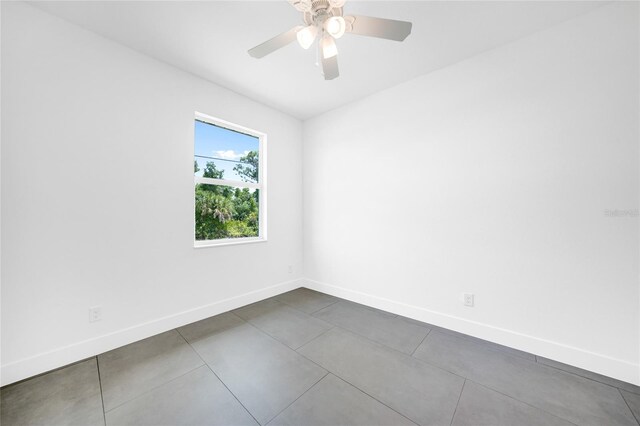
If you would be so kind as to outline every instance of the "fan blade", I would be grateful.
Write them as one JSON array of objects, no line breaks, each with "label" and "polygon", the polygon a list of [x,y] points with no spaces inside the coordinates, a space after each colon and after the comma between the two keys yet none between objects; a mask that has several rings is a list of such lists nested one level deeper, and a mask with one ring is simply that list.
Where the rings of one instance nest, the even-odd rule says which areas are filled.
[{"label": "fan blade", "polygon": [[296,40],[296,35],[298,31],[305,27],[303,26],[296,26],[288,31],[276,36],[273,38],[253,48],[248,51],[249,55],[255,58],[261,58],[283,47]]},{"label": "fan blade", "polygon": [[347,32],[359,35],[388,39],[398,41],[403,41],[411,32],[412,22],[393,20],[373,17],[363,16],[346,16],[345,19],[347,23]]},{"label": "fan blade", "polygon": [[325,80],[331,80],[336,78],[339,76],[339,72],[337,58],[337,54],[329,58],[324,58],[321,52],[320,56],[321,56],[322,60],[322,67]]}]

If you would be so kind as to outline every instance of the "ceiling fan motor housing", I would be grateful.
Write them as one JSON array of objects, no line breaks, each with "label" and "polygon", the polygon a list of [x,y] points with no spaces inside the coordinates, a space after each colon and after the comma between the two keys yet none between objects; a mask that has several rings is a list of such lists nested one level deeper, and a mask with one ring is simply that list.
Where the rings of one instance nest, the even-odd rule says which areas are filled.
[{"label": "ceiling fan motor housing", "polygon": [[288,0],[291,5],[297,10],[301,12],[314,12],[320,9],[324,9],[327,10],[332,7],[337,8],[341,8],[344,4],[346,0]]},{"label": "ceiling fan motor housing", "polygon": [[303,12],[303,19],[306,25],[316,25],[321,26],[326,19],[335,16],[342,16],[342,8],[332,6],[328,0],[314,0],[311,4],[311,9]]}]

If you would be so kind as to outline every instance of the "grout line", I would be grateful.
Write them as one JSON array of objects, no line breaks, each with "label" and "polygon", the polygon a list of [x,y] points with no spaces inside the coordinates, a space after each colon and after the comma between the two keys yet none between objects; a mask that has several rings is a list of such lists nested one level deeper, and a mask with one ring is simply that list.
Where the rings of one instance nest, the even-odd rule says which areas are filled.
[{"label": "grout line", "polygon": [[[257,302],[252,303],[254,304],[259,303],[265,301],[269,299],[273,299],[274,301],[305,315],[313,318],[322,320],[312,315],[335,304],[345,299],[336,298],[339,300],[334,301],[329,304],[311,312],[307,312],[302,310],[298,307],[288,304],[288,303],[277,298],[279,296],[273,296],[272,298],[264,299]],[[241,307],[233,310],[243,309]],[[248,322],[250,320],[244,320]],[[244,306],[249,306],[248,304]],[[233,311],[228,311],[231,312]]]},{"label": "grout line", "polygon": [[[398,411],[388,405],[382,401],[371,395],[362,389],[341,376],[336,372],[324,367],[316,362],[305,355],[296,351],[299,355],[306,359],[320,368],[332,374],[341,380],[352,386],[363,393],[391,410],[415,424],[418,425],[418,422],[414,421]],[[341,328],[335,325],[332,329],[328,330],[323,333],[324,334],[336,328]],[[305,346],[312,341],[310,342],[302,346]],[[396,352],[403,353],[398,351]]]},{"label": "grout line", "polygon": [[[342,380],[346,382],[361,392],[377,401],[389,409],[392,410],[408,420],[413,423],[418,424],[403,414],[392,408],[383,402],[369,394],[352,383],[340,376],[335,372],[328,369],[319,364],[318,363],[297,351],[293,351],[297,354],[328,373],[321,377],[324,377],[330,373]],[[254,325],[249,322],[246,323],[251,326],[268,337],[284,346],[289,349],[293,350],[286,345],[275,338],[269,334],[264,332]],[[323,333],[324,334],[336,328],[341,328],[337,326],[333,327]],[[303,345],[304,346],[311,342],[311,340]],[[305,393],[310,389],[309,387]],[[273,421],[272,418],[269,422]],[[314,341],[317,337],[313,339]],[[408,354],[403,354],[406,356]],[[302,348],[302,346],[299,348],[298,349]],[[398,351],[396,352],[403,353]],[[315,386],[315,384],[311,387]]]},{"label": "grout line", "polygon": [[[329,323],[334,325],[334,328],[338,328],[348,333],[355,335],[368,341],[372,343],[401,354],[407,356],[411,356],[411,355],[396,348],[392,347],[380,342],[374,340],[357,332],[353,331],[342,326],[331,323]],[[435,366],[442,369],[448,371],[441,367]],[[418,358],[414,358],[419,360],[425,362]],[[428,335],[430,334],[430,330],[427,334]],[[422,328],[427,328],[426,326]],[[415,350],[412,352],[415,353]],[[457,374],[452,372],[450,373]]]},{"label": "grout line", "polygon": [[[379,342],[372,340],[367,337],[337,325],[335,325],[331,330],[335,329],[339,329],[344,332],[351,334],[359,338],[363,339],[367,342],[376,346],[389,350],[393,352],[420,362],[430,366],[454,375],[463,379],[467,378],[453,371],[451,371],[441,366],[422,359],[410,355],[395,348],[391,347]],[[306,346],[307,344],[303,345]]]},{"label": "grout line", "polygon": [[175,381],[187,375],[204,366],[206,364],[201,364],[175,377],[170,379],[163,383],[146,390],[139,394],[105,411],[105,414],[123,406],[146,395]]},{"label": "grout line", "polygon": [[238,402],[247,413],[253,418],[257,425],[262,425],[245,406],[231,390],[227,385],[218,375],[200,354],[182,334],[181,334],[177,328],[176,330],[178,333],[192,349],[204,363],[203,365],[207,367],[222,384],[227,390]]},{"label": "grout line", "polygon": [[[468,335],[437,326],[430,326],[427,322],[425,328],[431,329],[425,338],[429,335],[431,331],[437,328],[443,329],[442,333],[480,345],[488,344],[487,349],[515,357],[547,367],[553,368],[559,371],[596,382],[601,384],[620,389],[617,385],[609,383],[571,371],[566,370],[561,368],[540,362],[538,354],[529,354],[533,355],[534,359],[505,351],[502,347],[518,351],[527,354],[528,352],[523,351],[503,345],[481,339],[474,336]],[[358,333],[339,326],[339,328],[343,329],[372,341],[372,340],[365,336]],[[345,299],[338,298],[338,301],[345,301],[368,307],[368,306]],[[375,341],[374,342],[381,344],[386,347],[394,350],[398,350],[396,349],[376,341]],[[410,354],[413,356],[420,345]],[[428,364],[441,368],[446,371],[448,370],[433,364]],[[401,315],[396,315],[396,318],[402,319]],[[452,333],[447,333],[447,331],[454,332]],[[383,312],[387,312],[379,309],[377,309]],[[448,371],[454,374],[458,374],[450,371]],[[637,392],[629,391],[631,393],[635,393]],[[378,308],[370,308],[374,310]],[[313,313],[319,312],[317,310]],[[400,351],[398,352],[405,353]]]},{"label": "grout line", "polygon": [[[560,419],[564,420],[572,424],[576,424],[569,420],[547,411],[544,409],[530,404],[526,402],[504,393],[493,388],[471,379],[458,373],[451,371],[446,368],[442,366],[420,358],[412,357],[412,358],[424,363],[428,365],[442,370],[462,378],[466,381],[468,380],[486,388],[496,392],[502,395],[522,403],[531,407],[535,408]],[[526,361],[533,362],[522,357],[515,357]],[[457,338],[464,340],[464,338]]]},{"label": "grout line", "polygon": [[309,358],[303,354],[299,355],[303,357],[319,367],[327,371],[335,376],[339,379],[345,382],[358,390],[381,404],[403,417],[415,424],[418,425],[418,423],[409,418],[395,409],[391,407],[384,402],[373,396],[340,375],[335,371],[330,370],[324,367],[313,360]]},{"label": "grout line", "polygon": [[314,314],[331,306],[345,299],[336,298],[339,299],[323,307],[312,312],[308,313],[308,315],[313,316],[314,316]]},{"label": "grout line", "polygon": [[[261,333],[263,334],[272,340],[282,345],[288,349],[294,351],[295,353],[299,353],[295,350],[285,344],[273,336],[266,332],[261,329],[254,324],[247,322],[247,324],[253,327]],[[299,349],[303,346],[305,346],[312,341],[331,330],[337,327],[335,326],[334,326],[328,330],[325,331],[320,335],[301,346]],[[313,363],[317,365],[319,364],[315,363]],[[322,368],[325,370],[327,369]]]},{"label": "grout line", "polygon": [[102,386],[99,362],[98,356],[97,355],[95,356],[97,369],[100,391],[101,399],[103,414],[103,418],[105,426],[106,426],[106,415],[104,403],[103,389]]},{"label": "grout line", "polygon": [[205,363],[207,367],[221,383],[228,391],[237,401],[240,405],[251,417],[256,423],[257,425],[261,425],[261,424],[253,415],[247,408],[231,390],[227,385],[215,372],[209,364]]},{"label": "grout line", "polygon": [[325,374],[312,385],[293,401],[284,408],[265,423],[265,426],[269,424],[283,412],[287,409],[308,392],[327,376],[330,374],[328,370],[324,370],[327,372]]},{"label": "grout line", "polygon": [[348,384],[369,397],[403,417],[413,423],[417,425],[418,425],[418,422],[411,419],[385,403],[361,389],[357,386],[345,379],[341,377],[337,374],[335,372],[331,372],[334,376]]},{"label": "grout line", "polygon": [[[416,360],[429,366],[440,370],[461,378],[465,380],[469,380],[495,392],[507,397],[544,412],[548,414],[566,421],[572,424],[576,424],[569,420],[547,411],[541,408],[520,400],[483,384],[474,381],[456,372],[449,370],[442,366],[420,358],[410,356],[410,358]],[[365,337],[342,328],[338,326],[334,327],[355,335],[373,344],[390,350],[405,356],[409,356],[405,353],[393,348],[391,348],[378,342],[373,341]],[[329,370],[335,375],[351,384],[373,398],[377,400],[377,399],[365,392],[361,389],[346,380],[333,371]],[[326,368],[316,363],[312,360],[308,358],[303,354],[300,354],[322,368],[326,369]],[[531,362],[533,361],[519,357],[516,358]],[[385,405],[383,402],[378,400],[378,401]],[[456,337],[460,339],[465,339]]]},{"label": "grout line", "polygon": [[285,346],[290,349],[295,351],[297,349],[295,349],[291,347],[287,344],[271,334],[265,330],[264,331],[261,327],[249,320],[246,320],[247,324],[251,325],[252,326],[261,332],[267,335],[271,338]]},{"label": "grout line", "polygon": [[[95,356],[90,356],[77,361],[72,362],[59,367],[54,368],[50,370],[30,376],[12,383],[4,385],[5,386],[0,387],[0,391],[5,391],[10,388],[18,385],[33,379],[44,376],[51,373],[54,373],[63,369],[88,361],[97,356],[98,355],[93,355]],[[2,0],[0,0],[1,4]]]},{"label": "grout line", "polygon": [[[329,373],[329,371],[318,364],[312,360],[299,353],[283,343],[276,339],[276,338],[265,332],[253,324],[249,322],[247,322],[248,325],[256,329],[257,331],[265,336],[297,354],[297,355],[301,356],[309,361],[321,369],[326,372],[319,381]],[[331,330],[331,329],[321,333],[324,334]],[[269,422],[273,420],[273,418],[269,420]],[[311,387],[312,387],[316,384],[314,383]],[[257,423],[261,425],[260,421]],[[308,391],[310,389],[310,388],[306,390]],[[332,329],[336,327],[334,326]]]},{"label": "grout line", "polygon": [[[356,335],[376,344],[384,346],[386,348],[396,351],[405,355],[407,355],[411,356],[417,349],[417,347],[413,350],[411,354],[409,354],[405,352],[403,352],[396,348],[392,347],[380,342],[373,340],[368,337],[361,334],[355,331],[346,328],[342,326],[325,319],[321,319],[324,321],[334,326],[332,327],[335,328],[340,328],[340,329]],[[416,324],[416,326],[418,326],[428,330],[427,335],[429,335],[432,329],[431,327],[425,326],[421,326]],[[304,344],[309,343],[314,340],[315,340],[315,338]],[[396,317],[390,318],[389,319],[397,319],[397,315]],[[371,308],[371,310],[378,309],[376,308]],[[320,318],[313,316],[315,318],[320,319]],[[388,313],[385,311],[381,311],[386,313]],[[324,308],[323,308],[319,310],[326,309]],[[349,302],[352,303],[356,303],[354,302]],[[316,311],[317,312],[320,310]],[[380,311],[382,310],[377,310]],[[426,335],[425,338],[427,337]],[[418,347],[420,346],[419,344]]]},{"label": "grout line", "polygon": [[352,383],[340,376],[335,373],[332,372],[335,376],[344,381],[358,390],[391,410],[401,416],[413,423],[417,425],[419,424],[418,422],[411,419],[402,413],[393,408],[377,398],[371,395]]},{"label": "grout line", "polygon": [[357,309],[363,309],[378,314],[382,313],[388,315],[389,317],[383,319],[400,319],[400,316],[391,312],[386,311],[364,304],[356,302],[346,299],[339,298],[335,296],[331,296],[339,300],[337,300],[326,306],[311,313],[312,316],[320,311],[325,309],[339,302],[343,302],[349,305],[355,305],[354,307]]},{"label": "grout line", "polygon": [[297,351],[303,347],[319,338],[330,331],[336,328],[337,326],[330,323],[327,323],[331,325],[331,327],[320,334],[314,337],[308,341],[299,346],[298,348],[292,350]]},{"label": "grout line", "polygon": [[[225,312],[229,314],[230,314],[236,317],[242,321],[246,323],[248,323],[248,321],[241,317],[241,316],[234,312],[232,312],[236,310],[236,309],[233,310]],[[216,334],[220,333],[218,332],[214,333]],[[213,317],[208,317],[211,318]],[[246,306],[248,306],[247,304]],[[240,309],[239,307],[238,309]]]},{"label": "grout line", "polygon": [[427,333],[421,341],[412,352],[410,355],[410,356],[414,357],[413,356],[419,347],[424,343],[426,339],[429,335],[432,329],[428,329],[428,331]]},{"label": "grout line", "polygon": [[[266,330],[263,329],[259,324],[255,323],[250,319],[245,319],[234,313],[237,316],[247,323],[278,342],[295,351],[310,342],[321,336],[335,327],[335,325],[331,323],[321,320],[315,317],[311,317],[310,314],[304,314],[310,318],[325,322],[326,324],[330,326],[329,328],[318,335],[314,337],[303,343],[296,348],[291,347],[285,342],[276,337]],[[289,305],[283,304],[287,307],[291,307]],[[301,310],[297,312],[302,312]]]},{"label": "grout line", "polygon": [[[297,348],[292,348],[251,321],[243,318],[231,311],[229,311],[241,319],[278,342],[297,352],[300,349],[335,328],[340,328],[340,329],[359,336],[369,341],[383,346],[403,354],[411,356],[417,349],[421,345],[418,345],[410,355],[397,349],[376,341],[372,340],[368,337],[351,330],[344,328],[329,321],[322,319],[321,320],[332,326],[332,327],[315,337],[304,343]],[[305,312],[283,301],[277,299],[277,295],[273,298],[278,302],[279,302],[300,312],[314,319],[320,319],[313,315],[314,314],[342,301],[359,305],[374,312],[379,311],[386,313],[389,313],[376,308],[370,307],[333,296],[332,297],[339,299],[311,313]],[[426,326],[416,325],[428,330],[423,340],[428,336],[433,328]],[[388,319],[394,319],[400,317],[397,315],[394,317]]]},{"label": "grout line", "polygon": [[491,387],[476,381],[469,379],[465,379],[480,386],[490,390],[508,398],[523,404],[557,418],[576,426],[579,426],[572,421],[564,417],[562,417],[537,406],[531,404],[525,401],[515,398],[515,397],[497,390]]},{"label": "grout line", "polygon": [[411,358],[427,365],[431,367],[436,368],[443,371],[464,379],[467,379],[467,377],[460,374],[456,372],[450,370],[442,366],[423,359],[416,357],[411,356]]},{"label": "grout line", "polygon": [[631,408],[629,404],[626,399],[622,393],[621,389],[618,388],[618,390],[623,400],[629,409],[632,415],[635,419],[638,424],[639,426],[640,424],[640,417],[637,417]]},{"label": "grout line", "polygon": [[[330,331],[337,327],[336,325],[327,321],[322,320],[331,326],[331,327],[303,344],[296,349],[292,348],[269,333],[262,329],[257,325],[249,321],[244,319],[238,315],[232,312],[233,314],[237,316],[248,324],[256,329],[273,340],[281,344],[297,353],[298,350]],[[303,313],[311,318],[318,319],[317,317],[314,317],[309,314],[280,301],[281,303],[298,311]],[[321,308],[321,310],[325,308]]]},{"label": "grout line", "polygon": [[[499,352],[509,356],[524,359],[531,362],[538,363],[537,356],[534,354],[486,340],[445,328],[437,326],[432,326],[437,332],[473,343],[480,345],[490,350]],[[534,356],[533,360],[528,356],[523,356],[521,354]],[[511,351],[504,350],[509,348]]]},{"label": "grout line", "polygon": [[[203,360],[203,363],[175,377],[170,379],[165,382],[146,390],[139,394],[109,409],[104,411],[106,417],[106,412],[110,412],[130,402],[140,398],[176,380],[185,376],[206,365],[206,364]],[[198,353],[191,346],[177,328],[164,332],[167,333],[172,331],[176,331],[179,336],[187,343],[196,354],[202,360]],[[138,341],[133,343],[140,342]],[[104,400],[103,405],[104,407]]]},{"label": "grout line", "polygon": [[[297,307],[277,298],[280,296],[289,292],[282,293],[272,297],[275,300],[283,304],[307,315],[311,316],[315,313],[328,307],[338,302],[346,300],[338,297],[329,295],[325,293],[315,291],[318,293],[329,296],[333,298],[338,299],[312,312],[306,312]],[[298,290],[300,288],[307,288],[305,287],[300,287],[292,291]],[[266,298],[262,300],[267,300]],[[314,291],[316,290],[311,290]],[[257,303],[259,302],[254,302]]]},{"label": "grout line", "polygon": [[[480,348],[485,349],[494,353],[498,353],[503,355],[511,359],[517,359],[522,360],[528,363],[538,364],[537,362],[527,357],[523,357],[519,355],[497,348],[492,345],[485,344],[485,342],[492,343],[472,336],[462,335],[454,334],[443,331],[435,330],[440,334],[457,339],[470,344],[479,346]],[[550,367],[545,364],[540,363],[540,365],[546,367]],[[515,348],[506,347],[505,347],[511,349]],[[557,369],[560,371],[565,371],[563,370]]]},{"label": "grout line", "polygon": [[455,415],[457,411],[462,395],[464,388],[466,384],[467,379],[465,378],[463,385],[461,389],[460,394],[457,401],[455,409],[450,422],[450,426],[452,425],[455,418]]},{"label": "grout line", "polygon": [[[543,363],[538,361],[541,366],[547,367],[572,376],[592,381],[593,382],[611,387],[615,389],[622,389],[614,384],[605,382],[592,377],[588,377],[556,366]],[[610,379],[616,381],[618,379],[609,378]],[[618,381],[625,384],[627,382]],[[629,391],[631,393],[635,393],[637,392]],[[607,378],[607,376],[601,376]],[[593,374],[598,374],[597,372]],[[579,367],[574,367],[577,368]]]}]

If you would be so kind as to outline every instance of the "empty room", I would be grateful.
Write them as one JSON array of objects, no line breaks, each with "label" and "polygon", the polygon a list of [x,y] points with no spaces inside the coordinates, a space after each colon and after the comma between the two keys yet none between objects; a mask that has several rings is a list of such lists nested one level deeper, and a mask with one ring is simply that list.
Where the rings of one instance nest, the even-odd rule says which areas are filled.
[{"label": "empty room", "polygon": [[196,1],[0,1],[1,192],[0,423],[4,426],[58,425],[379,426],[640,426],[640,1],[398,1],[332,0]]}]

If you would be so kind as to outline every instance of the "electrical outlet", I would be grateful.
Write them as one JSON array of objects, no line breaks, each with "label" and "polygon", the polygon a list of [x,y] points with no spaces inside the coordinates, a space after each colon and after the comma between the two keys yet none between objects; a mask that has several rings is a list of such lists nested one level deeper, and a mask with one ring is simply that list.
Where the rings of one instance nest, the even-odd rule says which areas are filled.
[{"label": "electrical outlet", "polygon": [[471,307],[475,306],[474,305],[474,294],[470,293],[465,293],[464,292],[463,297],[464,306]]},{"label": "electrical outlet", "polygon": [[290,265],[288,267],[288,273],[291,274],[293,273],[293,267],[294,266]]},{"label": "electrical outlet", "polygon": [[93,322],[100,321],[102,318],[102,313],[101,308],[100,306],[97,306],[89,308],[89,322]]}]

